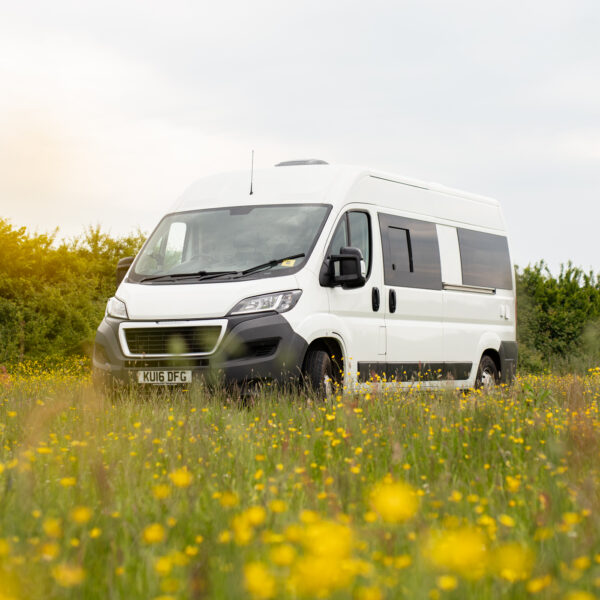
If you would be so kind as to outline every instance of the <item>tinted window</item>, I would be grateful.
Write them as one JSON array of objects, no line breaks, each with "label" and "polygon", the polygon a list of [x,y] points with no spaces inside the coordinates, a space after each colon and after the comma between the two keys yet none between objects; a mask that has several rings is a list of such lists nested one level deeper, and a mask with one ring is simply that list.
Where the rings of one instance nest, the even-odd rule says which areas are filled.
[{"label": "tinted window", "polygon": [[368,214],[360,211],[351,211],[344,214],[338,224],[330,245],[330,254],[338,254],[342,247],[349,246],[357,248],[361,250],[368,272],[370,272],[371,238],[370,231],[370,223]]},{"label": "tinted window", "polygon": [[350,234],[350,246],[360,249],[362,253],[366,265],[370,266],[370,235],[369,218],[367,214],[363,212],[348,212],[348,218]]},{"label": "tinted window", "polygon": [[384,259],[384,276],[386,285],[430,289],[441,289],[441,271],[438,240],[435,224],[423,221],[379,213],[380,226]]},{"label": "tinted window", "polygon": [[505,289],[512,289],[512,276],[507,237],[458,228],[458,236],[461,259],[463,285],[478,286]]},{"label": "tinted window", "polygon": [[389,251],[392,263],[391,267],[393,271],[408,273],[414,272],[414,267],[412,257],[412,250],[410,240],[410,231],[406,229],[394,227],[388,227],[388,239]]}]

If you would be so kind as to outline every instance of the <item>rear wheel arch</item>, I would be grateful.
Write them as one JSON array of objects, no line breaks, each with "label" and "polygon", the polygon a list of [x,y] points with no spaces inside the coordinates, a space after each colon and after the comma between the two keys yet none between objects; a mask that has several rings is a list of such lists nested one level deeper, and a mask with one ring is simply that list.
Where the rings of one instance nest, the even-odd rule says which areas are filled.
[{"label": "rear wheel arch", "polygon": [[484,351],[479,362],[475,378],[475,388],[481,388],[488,389],[500,383],[501,379],[501,365],[500,356],[497,350],[489,348]]},{"label": "rear wheel arch", "polygon": [[495,364],[499,374],[501,373],[501,364],[500,355],[498,351],[492,348],[488,348],[482,353],[482,357],[484,356],[488,356],[493,360]]}]

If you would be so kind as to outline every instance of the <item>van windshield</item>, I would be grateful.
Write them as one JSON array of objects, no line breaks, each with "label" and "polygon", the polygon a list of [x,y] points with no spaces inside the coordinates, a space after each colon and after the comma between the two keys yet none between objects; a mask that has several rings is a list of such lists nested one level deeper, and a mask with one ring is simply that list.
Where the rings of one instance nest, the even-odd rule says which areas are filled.
[{"label": "van windshield", "polygon": [[[167,215],[152,234],[135,262],[129,277],[132,282],[153,281],[157,283],[192,282],[205,278],[211,281],[223,280],[230,276],[239,276],[244,271],[251,270],[247,277],[260,277],[287,274],[298,270],[307,259],[331,209],[331,205],[315,204],[285,204],[230,207],[186,212]],[[254,271],[254,267],[286,257],[295,257]]]}]

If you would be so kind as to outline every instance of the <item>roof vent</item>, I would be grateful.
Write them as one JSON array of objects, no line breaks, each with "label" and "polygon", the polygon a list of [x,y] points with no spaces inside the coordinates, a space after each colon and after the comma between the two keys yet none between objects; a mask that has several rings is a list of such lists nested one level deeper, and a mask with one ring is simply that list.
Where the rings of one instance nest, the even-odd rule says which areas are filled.
[{"label": "roof vent", "polygon": [[294,160],[281,162],[275,165],[276,167],[289,166],[313,165],[327,165],[327,162],[319,159],[307,159],[303,160]]}]

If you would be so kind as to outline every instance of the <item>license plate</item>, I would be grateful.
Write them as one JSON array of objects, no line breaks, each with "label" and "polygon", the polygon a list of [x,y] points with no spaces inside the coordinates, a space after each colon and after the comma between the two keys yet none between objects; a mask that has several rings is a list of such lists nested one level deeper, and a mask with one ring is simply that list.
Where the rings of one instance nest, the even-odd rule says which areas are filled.
[{"label": "license plate", "polygon": [[138,371],[138,383],[161,385],[172,385],[192,382],[192,370],[145,370],[143,371]]}]

